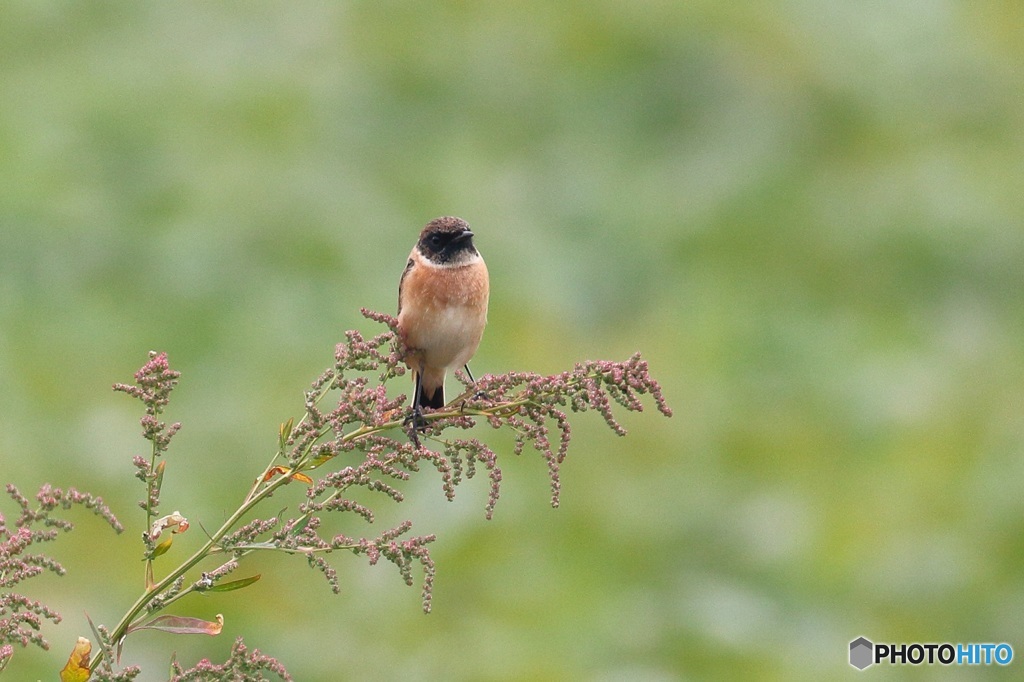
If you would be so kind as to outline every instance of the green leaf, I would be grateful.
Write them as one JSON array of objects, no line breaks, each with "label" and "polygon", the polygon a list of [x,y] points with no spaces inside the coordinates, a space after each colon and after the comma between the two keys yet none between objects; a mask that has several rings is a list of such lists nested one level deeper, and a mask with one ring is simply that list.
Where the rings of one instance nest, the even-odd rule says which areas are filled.
[{"label": "green leaf", "polygon": [[281,549],[278,545],[271,541],[264,541],[266,542],[245,543],[241,543],[237,545],[232,545],[232,551],[251,550],[272,550]]},{"label": "green leaf", "polygon": [[336,454],[328,454],[320,455],[313,459],[310,463],[310,469],[315,469],[327,462],[335,458]]},{"label": "green leaf", "polygon": [[261,579],[261,574],[256,574],[256,575],[232,581],[219,583],[211,587],[204,592],[226,592],[244,588],[256,582]]},{"label": "green leaf", "polygon": [[289,418],[287,422],[281,423],[279,431],[279,446],[282,452],[286,445],[286,443],[292,432],[294,424],[294,418]]}]

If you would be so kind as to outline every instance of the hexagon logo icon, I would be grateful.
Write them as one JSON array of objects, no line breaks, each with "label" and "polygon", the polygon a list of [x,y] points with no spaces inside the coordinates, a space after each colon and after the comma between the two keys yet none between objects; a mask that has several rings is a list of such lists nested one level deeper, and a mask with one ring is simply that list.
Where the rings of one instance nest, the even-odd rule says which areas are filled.
[{"label": "hexagon logo icon", "polygon": [[849,664],[861,671],[873,664],[873,643],[864,637],[859,637],[849,643]]}]

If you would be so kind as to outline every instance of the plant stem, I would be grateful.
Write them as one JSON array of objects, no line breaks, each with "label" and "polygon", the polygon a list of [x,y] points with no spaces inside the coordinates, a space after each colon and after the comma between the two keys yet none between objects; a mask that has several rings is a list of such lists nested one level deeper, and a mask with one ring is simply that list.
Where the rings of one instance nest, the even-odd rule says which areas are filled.
[{"label": "plant stem", "polygon": [[[116,643],[126,636],[130,625],[152,600],[156,596],[166,589],[176,580],[210,554],[217,544],[245,514],[265,498],[270,496],[281,486],[291,481],[290,475],[285,475],[272,482],[254,495],[250,495],[247,499],[222,525],[202,547],[170,573],[139,597],[111,633],[111,642]],[[93,671],[104,656],[101,650],[91,659],[89,667]],[[294,469],[289,474],[294,473]]]},{"label": "plant stem", "polygon": [[[128,634],[130,627],[153,600],[187,572],[207,557],[219,549],[219,543],[248,512],[282,486],[290,482],[294,474],[302,471],[309,463],[309,453],[318,438],[310,443],[302,457],[286,471],[265,485],[267,476],[279,457],[284,458],[283,448],[279,450],[260,476],[256,480],[240,506],[201,547],[175,569],[143,592],[125,614],[111,632],[110,639],[115,646]],[[527,399],[509,401],[484,408],[454,408],[444,411],[437,411],[423,416],[429,420],[465,416],[504,416],[531,402]],[[362,425],[341,437],[342,442],[351,442],[380,432],[404,427],[404,420],[398,419],[375,425]],[[150,467],[151,479],[147,490],[150,494],[147,499],[147,530],[152,523],[151,494],[155,480],[151,477],[155,471],[156,447]],[[94,655],[89,664],[89,669],[94,670],[104,657],[102,649]],[[190,585],[159,608],[164,608],[193,590]],[[328,499],[337,498],[345,489],[337,489]],[[260,548],[245,548],[238,558]],[[307,512],[304,517],[310,516],[312,512]],[[305,415],[299,424],[305,421]],[[332,549],[347,549],[340,547]]]}]

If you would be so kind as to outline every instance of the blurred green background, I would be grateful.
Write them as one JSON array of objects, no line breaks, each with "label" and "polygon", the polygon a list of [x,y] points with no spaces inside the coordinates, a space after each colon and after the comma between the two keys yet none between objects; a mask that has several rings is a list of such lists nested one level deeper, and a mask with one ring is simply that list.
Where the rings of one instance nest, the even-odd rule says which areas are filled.
[{"label": "blurred green background", "polygon": [[144,680],[165,679],[168,659],[223,661],[235,636],[283,661],[297,679],[522,680],[816,680],[846,677],[1004,679],[1008,669],[853,670],[847,663],[848,641],[1010,642],[1024,658],[1024,425],[1024,307],[1024,10],[1018,2],[837,2],[190,3],[4,2],[0,20],[0,468],[27,493],[46,481],[104,495],[129,528],[122,537],[77,511],[78,530],[49,549],[71,572],[21,586],[65,614],[61,626],[45,628],[54,650],[18,649],[8,677],[54,679],[89,616],[112,625],[141,589],[139,486],[129,457],[144,452],[136,404],[108,387],[129,379],[151,349],[166,350],[183,377],[167,416],[184,424],[169,457],[163,509],[179,509],[194,522],[172,551],[182,557],[230,512],[275,448],[278,423],[300,413],[303,388],[328,364],[344,329],[378,330],[357,309],[395,310],[397,279],[420,227],[435,215],[459,214],[472,224],[492,277],[490,326],[474,364],[476,372],[560,371],[583,359],[621,359],[642,350],[677,414],[669,421],[652,410],[622,418],[631,435],[617,439],[594,414],[577,417],[558,511],[550,508],[545,466],[535,455],[508,460],[496,518],[485,522],[486,480],[471,481],[447,504],[436,476],[419,475],[402,506],[379,502],[375,528],[349,518],[346,531],[369,534],[409,517],[418,533],[437,533],[434,613],[422,615],[418,588],[405,588],[394,569],[339,554],[340,597],[298,558],[256,556],[237,575],[261,572],[264,580],[242,592],[190,600],[175,612],[227,620],[219,639],[141,633],[128,642],[124,662],[145,665]]}]

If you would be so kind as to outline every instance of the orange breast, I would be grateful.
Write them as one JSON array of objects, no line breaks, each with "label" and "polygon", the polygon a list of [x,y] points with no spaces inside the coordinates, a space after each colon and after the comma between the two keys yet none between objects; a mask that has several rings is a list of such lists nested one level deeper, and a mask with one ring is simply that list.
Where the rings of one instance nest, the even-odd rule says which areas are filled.
[{"label": "orange breast", "polygon": [[401,310],[399,314],[399,329],[407,346],[414,352],[409,365],[422,371],[423,367],[442,371],[466,364],[475,352],[480,342],[486,321],[489,287],[487,271],[483,261],[466,266],[445,268],[427,266],[421,263],[408,272],[402,284]]}]

